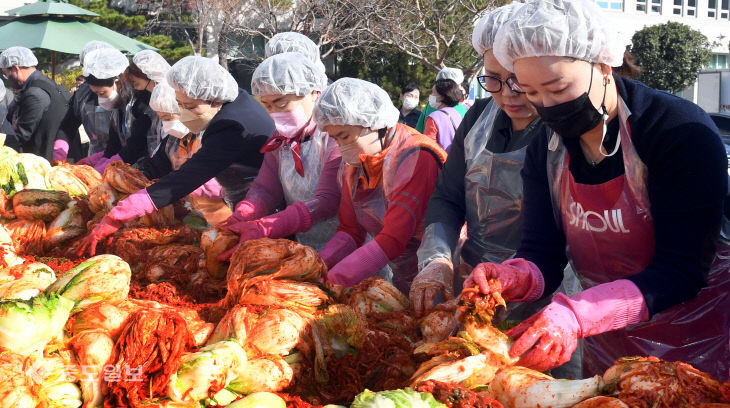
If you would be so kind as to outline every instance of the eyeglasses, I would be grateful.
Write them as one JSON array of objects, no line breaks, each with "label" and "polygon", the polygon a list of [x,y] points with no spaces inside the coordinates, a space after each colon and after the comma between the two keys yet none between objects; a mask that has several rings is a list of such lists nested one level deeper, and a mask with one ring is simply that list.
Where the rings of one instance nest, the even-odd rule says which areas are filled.
[{"label": "eyeglasses", "polygon": [[492,93],[496,93],[501,92],[504,83],[506,84],[512,92],[519,94],[525,93],[520,87],[515,77],[510,77],[503,81],[499,78],[493,76],[486,75],[482,76],[478,76],[477,79],[478,82],[481,87],[488,92]]}]

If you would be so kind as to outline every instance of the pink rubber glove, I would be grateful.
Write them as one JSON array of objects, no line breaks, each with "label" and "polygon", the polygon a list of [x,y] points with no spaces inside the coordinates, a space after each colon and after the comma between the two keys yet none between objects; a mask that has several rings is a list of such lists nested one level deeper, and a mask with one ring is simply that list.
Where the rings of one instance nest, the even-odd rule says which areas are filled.
[{"label": "pink rubber glove", "polygon": [[296,202],[280,212],[252,221],[244,221],[224,226],[231,231],[240,235],[240,241],[234,248],[221,254],[217,259],[220,261],[227,261],[230,257],[240,245],[249,240],[257,239],[266,237],[273,238],[279,238],[310,230],[313,222],[310,213],[306,206],[300,202]]},{"label": "pink rubber glove", "polygon": [[346,288],[353,286],[365,279],[373,276],[388,263],[389,259],[385,253],[374,239],[359,248],[334,266],[329,271],[327,277],[329,283],[334,284],[341,285]]},{"label": "pink rubber glove", "polygon": [[261,211],[260,208],[265,208],[266,206],[264,202],[255,198],[247,198],[237,203],[232,215],[220,225],[225,226],[245,221],[248,221],[259,218],[255,216]]},{"label": "pink rubber glove", "polygon": [[569,360],[577,345],[578,339],[620,329],[632,324],[648,320],[648,310],[642,293],[634,283],[628,280],[618,280],[590,288],[570,298],[562,294],[557,294],[548,306],[505,334],[518,339],[509,351],[512,358],[522,356],[518,364],[540,371],[545,371],[561,365]]},{"label": "pink rubber glove", "polygon": [[93,167],[101,174],[103,174],[104,170],[108,164],[109,164],[114,161],[118,160],[122,160],[120,156],[118,155],[114,155],[113,157],[107,158],[103,157],[99,159],[95,165]]},{"label": "pink rubber glove", "polygon": [[[514,302],[534,302],[542,296],[544,289],[544,279],[538,267],[533,263],[522,258],[516,258],[505,261],[501,264],[489,263],[483,263],[476,266],[464,282],[463,287],[467,288],[478,285],[482,293],[486,294],[496,291],[501,292],[505,301]],[[491,288],[488,279],[496,279],[501,284],[501,288]]]},{"label": "pink rubber glove", "polygon": [[112,234],[118,230],[125,223],[132,220],[153,212],[157,210],[145,188],[121,200],[84,239],[78,251],[78,255],[81,257],[88,247],[91,256],[95,256],[96,247],[99,241]]},{"label": "pink rubber glove", "polygon": [[352,236],[345,232],[341,231],[337,231],[335,234],[327,243],[319,253],[320,256],[329,269],[331,268],[336,264],[357,249],[357,245]]},{"label": "pink rubber glove", "polygon": [[89,256],[96,256],[96,248],[99,242],[108,236],[116,232],[124,224],[108,216],[103,217],[100,223],[85,237],[83,239],[77,251],[77,256],[82,257],[88,251]]},{"label": "pink rubber glove", "polygon": [[69,144],[65,140],[59,139],[54,140],[53,153],[53,157],[52,155],[53,160],[66,161],[67,159],[69,148]]},{"label": "pink rubber glove", "polygon": [[103,152],[98,152],[80,160],[77,164],[83,164],[88,165],[93,167],[98,161],[99,159],[103,158]]},{"label": "pink rubber glove", "polygon": [[208,198],[222,198],[222,188],[216,179],[213,178],[189,194],[197,197]]}]

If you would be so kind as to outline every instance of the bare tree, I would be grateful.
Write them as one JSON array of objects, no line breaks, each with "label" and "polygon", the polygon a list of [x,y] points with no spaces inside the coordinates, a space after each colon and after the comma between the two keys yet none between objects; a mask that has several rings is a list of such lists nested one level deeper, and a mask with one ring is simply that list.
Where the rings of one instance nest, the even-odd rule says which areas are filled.
[{"label": "bare tree", "polygon": [[388,6],[389,0],[296,0],[248,0],[245,5],[246,11],[245,16],[230,25],[230,33],[256,38],[270,39],[276,33],[287,31],[296,31],[313,38],[320,46],[322,59],[334,54],[355,48],[364,50],[378,47],[377,41],[368,34],[367,23],[362,17],[369,18],[380,9]]},{"label": "bare tree", "polygon": [[471,47],[471,35],[474,21],[483,13],[505,3],[505,0],[391,0],[388,9],[367,20],[368,26],[368,34],[379,43],[393,48],[409,56],[414,60],[436,71],[448,66],[462,69],[467,78],[475,73],[481,62],[478,56]]},{"label": "bare tree", "polygon": [[210,58],[218,56],[223,65],[227,57],[250,59],[252,63],[260,58],[254,39],[269,40],[274,34],[285,31],[296,31],[308,36],[320,45],[322,58],[355,49],[366,55],[371,51],[390,49],[407,55],[415,62],[436,71],[446,66],[461,68],[469,78],[476,71],[481,61],[471,47],[471,33],[475,19],[482,13],[502,4],[506,0],[157,0],[163,2],[181,24],[186,12],[197,33],[197,37],[188,36],[188,41],[198,56],[205,50]]},{"label": "bare tree", "polygon": [[296,0],[247,0],[245,17],[231,25],[232,31],[243,35],[268,39],[274,34],[284,31],[298,31],[318,41],[323,57],[357,48],[364,54],[374,50],[393,49],[403,53],[432,70],[437,71],[446,66],[462,68],[468,78],[476,71],[481,61],[471,47],[471,33],[474,21],[482,13],[504,3],[506,0]]}]

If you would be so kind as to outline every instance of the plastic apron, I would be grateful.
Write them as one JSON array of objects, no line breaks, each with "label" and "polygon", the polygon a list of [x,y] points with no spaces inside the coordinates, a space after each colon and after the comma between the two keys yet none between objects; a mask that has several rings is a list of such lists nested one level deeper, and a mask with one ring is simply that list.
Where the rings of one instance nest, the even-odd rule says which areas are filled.
[{"label": "plastic apron", "polygon": [[[415,166],[416,160],[401,159],[400,154],[408,141],[407,138],[410,134],[406,132],[396,132],[397,128],[405,125],[398,125],[390,129],[386,139],[392,139],[389,151],[384,159],[382,173],[382,181],[373,189],[358,189],[358,181],[364,174],[362,167],[356,167],[345,165],[344,175],[343,194],[351,194],[355,214],[358,222],[371,238],[377,236],[383,228],[383,221],[389,205],[389,197],[396,190],[409,182],[417,170]],[[390,261],[388,265],[390,271],[382,271],[378,274],[386,278],[392,272],[392,282],[402,293],[409,293],[410,285],[418,270],[418,259],[416,254],[421,242],[417,227],[416,234],[410,238],[402,255]]]},{"label": "plastic apron", "polygon": [[[518,150],[502,153],[494,153],[486,149],[494,130],[494,125],[501,110],[493,101],[469,132],[464,143],[464,153],[466,162],[465,185],[465,217],[467,225],[468,236],[461,253],[462,258],[473,267],[482,262],[500,263],[512,257],[520,244],[522,233],[522,211],[523,195],[521,171],[523,167],[528,143]],[[541,121],[535,119],[522,133],[523,137],[531,138],[534,128],[540,126]]]},{"label": "plastic apron", "polygon": [[[564,231],[572,264],[585,288],[619,279],[641,272],[650,263],[654,253],[654,229],[646,186],[647,168],[638,156],[633,146],[627,119],[630,113],[622,98],[619,104],[620,138],[625,174],[600,185],[583,185],[575,182],[569,170],[569,157],[559,137],[553,133],[548,154],[548,172],[554,209],[559,209],[559,223]],[[721,246],[708,278],[708,284],[695,298],[654,315],[650,321],[585,339],[583,353],[583,376],[601,373],[619,357],[639,355],[644,356],[652,355],[670,361],[684,361],[717,377],[726,377],[730,360],[728,348],[730,321],[730,266],[727,257],[730,253],[727,247]]]},{"label": "plastic apron", "polygon": [[[147,132],[146,139],[147,153],[148,157],[152,157],[160,145],[164,132],[161,120],[155,112],[147,105],[142,115],[148,116],[151,120],[151,125]],[[122,137],[123,141],[122,145],[125,146],[127,141],[131,136],[132,128],[133,124],[136,119],[132,111],[134,105],[137,99],[134,95],[125,108],[123,125],[122,130]]]},{"label": "plastic apron", "polygon": [[[337,148],[335,142],[324,132],[317,130],[311,138],[301,144],[300,150],[304,176],[300,176],[296,170],[291,148],[285,143],[272,153],[277,155],[279,166],[279,177],[287,206],[299,201],[305,204],[310,211],[323,204],[313,199],[319,183],[321,172],[333,149]],[[335,234],[338,224],[337,216],[329,219],[315,222],[309,231],[296,234],[297,241],[305,245],[310,246],[319,251]]]},{"label": "plastic apron", "polygon": [[[76,114],[80,117],[84,130],[89,138],[89,155],[104,151],[109,142],[109,131],[112,121],[112,116],[114,111],[109,111],[98,105],[96,95],[87,87],[81,87],[76,92],[75,104],[74,108]],[[79,95],[79,92],[85,92],[85,95]]]}]

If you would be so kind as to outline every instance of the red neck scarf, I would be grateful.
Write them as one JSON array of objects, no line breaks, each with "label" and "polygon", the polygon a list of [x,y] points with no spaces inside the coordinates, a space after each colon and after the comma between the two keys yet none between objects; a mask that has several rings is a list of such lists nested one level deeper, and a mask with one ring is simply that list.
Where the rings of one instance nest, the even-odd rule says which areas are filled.
[{"label": "red neck scarf", "polygon": [[264,144],[260,150],[261,153],[265,153],[273,151],[284,145],[288,145],[291,150],[297,173],[302,177],[304,177],[304,172],[301,154],[301,143],[313,135],[316,129],[316,125],[311,118],[307,125],[302,128],[292,139],[282,136],[275,130],[273,136]]}]

